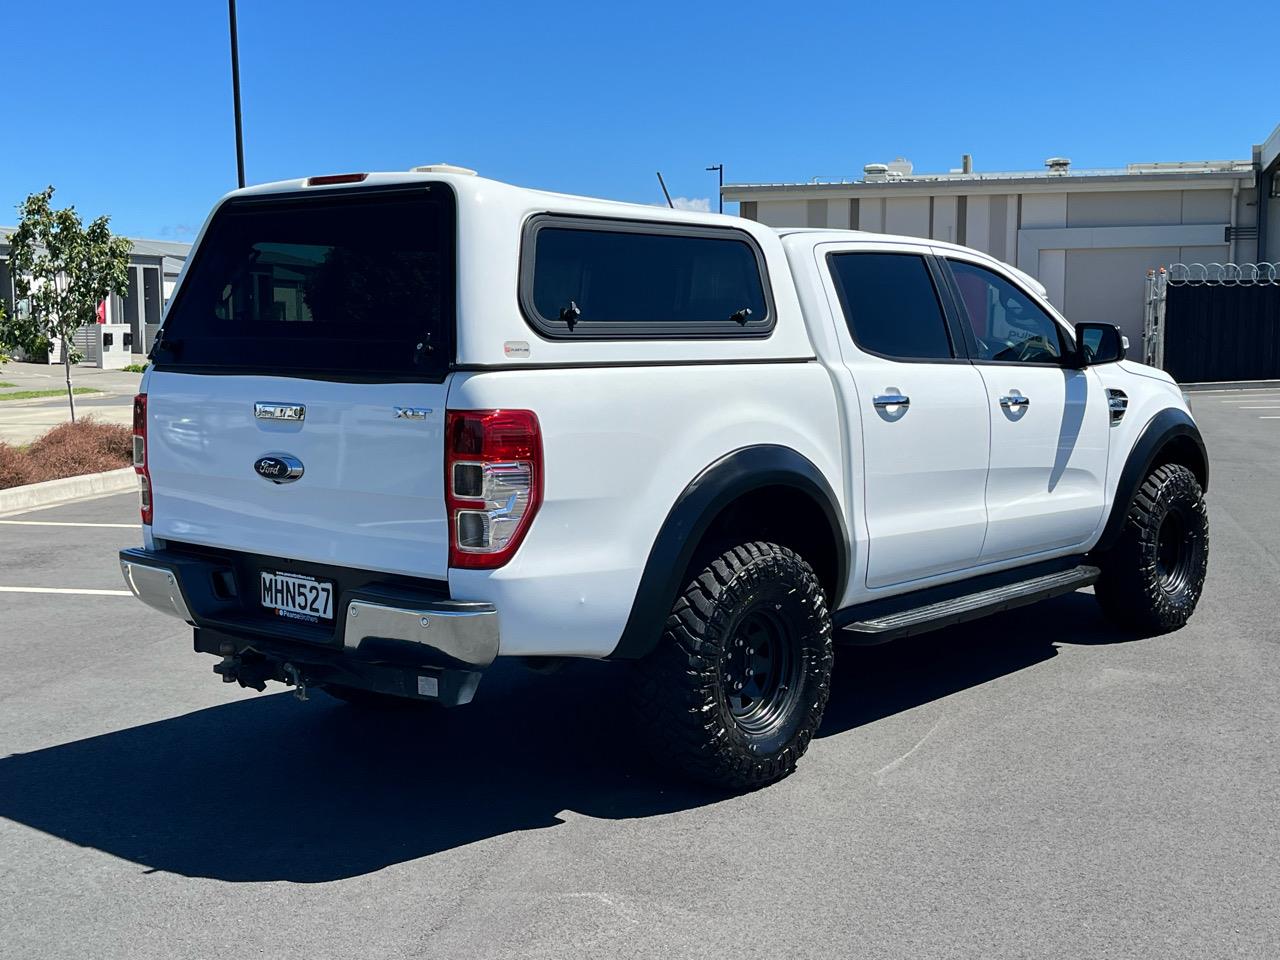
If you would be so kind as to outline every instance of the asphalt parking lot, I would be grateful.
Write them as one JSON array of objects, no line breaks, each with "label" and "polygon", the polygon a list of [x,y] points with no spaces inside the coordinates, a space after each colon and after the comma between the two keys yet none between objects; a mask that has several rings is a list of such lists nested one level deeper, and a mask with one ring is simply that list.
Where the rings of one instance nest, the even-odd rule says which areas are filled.
[{"label": "asphalt parking lot", "polygon": [[1085,593],[893,646],[841,652],[826,724],[795,777],[752,795],[728,798],[671,785],[632,754],[618,668],[580,663],[548,676],[505,665],[483,682],[476,703],[460,711],[365,714],[318,694],[301,704],[288,692],[256,693],[218,682],[210,658],[191,653],[187,628],[123,596],[114,551],[139,541],[132,493],[0,520],[0,957],[513,957],[1276,957],[1280,951],[1280,482],[1280,391],[1197,393],[1194,403],[1211,452],[1211,565],[1205,596],[1190,626],[1171,636],[1135,641],[1108,628]]}]

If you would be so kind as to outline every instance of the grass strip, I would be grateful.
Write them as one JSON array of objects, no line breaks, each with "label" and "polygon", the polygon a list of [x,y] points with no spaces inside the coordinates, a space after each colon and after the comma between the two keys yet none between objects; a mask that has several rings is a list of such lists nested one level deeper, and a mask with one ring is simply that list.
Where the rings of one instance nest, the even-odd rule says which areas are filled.
[{"label": "grass strip", "polygon": [[[0,393],[0,401],[11,400],[24,400],[66,396],[66,389],[39,390],[30,390],[7,393]],[[88,387],[76,387],[72,389],[75,395],[97,394],[103,391]]]}]

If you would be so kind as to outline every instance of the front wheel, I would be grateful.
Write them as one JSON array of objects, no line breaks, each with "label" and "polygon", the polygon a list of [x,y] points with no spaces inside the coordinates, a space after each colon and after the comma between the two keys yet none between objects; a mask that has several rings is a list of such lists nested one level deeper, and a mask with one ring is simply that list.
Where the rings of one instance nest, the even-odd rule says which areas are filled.
[{"label": "front wheel", "polygon": [[1119,541],[1101,560],[1102,574],[1095,586],[1095,594],[1108,617],[1121,626],[1150,636],[1182,628],[1194,612],[1203,588],[1208,558],[1208,516],[1203,494],[1194,474],[1184,466],[1166,463],[1150,472],[1130,505]]},{"label": "front wheel", "polygon": [[639,722],[655,757],[701,782],[737,790],[758,788],[791,774],[819,726],[829,693],[832,658],[832,627],[822,587],[809,564],[787,547],[755,541],[725,551],[691,580],[674,604],[657,648],[639,664],[634,701]]}]

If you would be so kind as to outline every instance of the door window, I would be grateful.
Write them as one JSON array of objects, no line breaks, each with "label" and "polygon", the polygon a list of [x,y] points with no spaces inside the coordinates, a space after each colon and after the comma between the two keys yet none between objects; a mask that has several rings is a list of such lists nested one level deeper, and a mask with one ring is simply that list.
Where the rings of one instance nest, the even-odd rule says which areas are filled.
[{"label": "door window", "polygon": [[951,360],[955,355],[928,265],[923,256],[908,253],[833,253],[828,259],[851,336],[860,349],[886,358],[898,360]]},{"label": "door window", "polygon": [[1058,324],[1024,292],[996,273],[968,262],[951,260],[949,264],[960,294],[960,298],[976,340],[975,360],[990,361],[1059,364],[1065,354]]}]

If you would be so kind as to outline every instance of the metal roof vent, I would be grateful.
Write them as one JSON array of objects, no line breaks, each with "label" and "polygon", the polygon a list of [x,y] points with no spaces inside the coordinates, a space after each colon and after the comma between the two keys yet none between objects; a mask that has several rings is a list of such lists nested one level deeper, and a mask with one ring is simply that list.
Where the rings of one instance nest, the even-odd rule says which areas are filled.
[{"label": "metal roof vent", "polygon": [[914,169],[912,161],[899,157],[887,165],[891,178],[909,178],[912,174]]},{"label": "metal roof vent", "polygon": [[1052,157],[1045,160],[1045,165],[1048,169],[1050,175],[1068,175],[1071,162],[1070,158],[1058,157]]},{"label": "metal roof vent", "polygon": [[473,169],[467,168],[446,163],[431,164],[412,167],[411,172],[417,173],[450,174],[472,176],[476,176],[478,172]]},{"label": "metal roof vent", "polygon": [[880,182],[887,181],[889,177],[889,165],[881,163],[867,163],[863,169],[865,182]]}]

